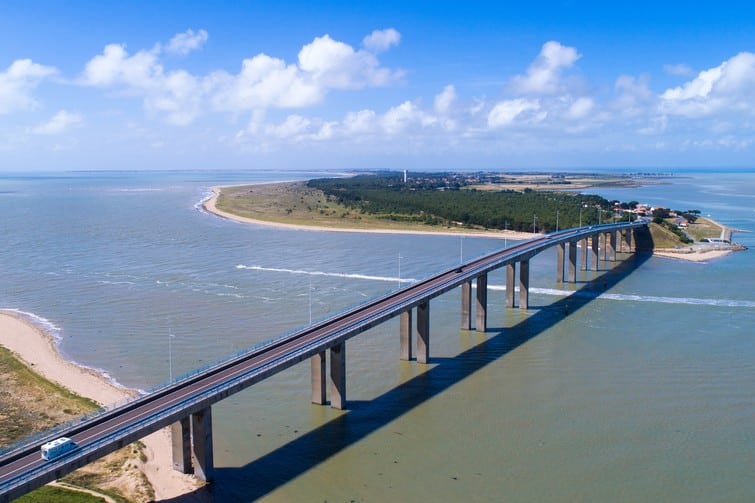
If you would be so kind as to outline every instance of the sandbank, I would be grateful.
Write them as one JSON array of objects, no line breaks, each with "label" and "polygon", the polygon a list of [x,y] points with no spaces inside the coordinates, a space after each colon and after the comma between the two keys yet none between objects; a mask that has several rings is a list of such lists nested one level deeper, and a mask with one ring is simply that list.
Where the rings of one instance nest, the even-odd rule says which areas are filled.
[{"label": "sandbank", "polygon": [[[135,391],[113,385],[102,376],[93,371],[74,364],[64,359],[60,354],[52,337],[47,333],[22,316],[12,311],[0,311],[0,344],[10,350],[23,362],[40,375],[78,394],[94,400],[103,405],[110,404],[133,395]],[[173,470],[170,432],[167,428],[143,438],[147,460],[140,467],[147,477],[155,492],[155,500],[174,499],[197,490],[198,482],[192,477]]]},{"label": "sandbank", "polygon": [[358,233],[389,234],[463,236],[504,239],[527,240],[539,236],[531,233],[512,231],[472,231],[461,229],[457,231],[434,231],[412,230],[380,229],[367,229],[347,228],[307,225],[282,223],[244,217],[223,211],[215,206],[222,186],[211,187],[213,195],[202,203],[202,207],[207,211],[223,218],[238,222],[284,229],[314,231]]},{"label": "sandbank", "polygon": [[694,262],[704,262],[725,256],[734,251],[733,249],[719,249],[717,250],[683,251],[661,250],[654,250],[652,255],[661,257]]}]

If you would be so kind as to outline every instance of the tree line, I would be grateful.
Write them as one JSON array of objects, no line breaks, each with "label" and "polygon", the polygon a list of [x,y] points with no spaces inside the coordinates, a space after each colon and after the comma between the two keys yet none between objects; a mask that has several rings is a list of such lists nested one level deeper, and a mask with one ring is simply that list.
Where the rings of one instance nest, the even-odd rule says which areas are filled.
[{"label": "tree line", "polygon": [[350,209],[390,220],[421,222],[431,225],[458,225],[491,229],[546,232],[580,225],[590,225],[611,220],[613,203],[599,196],[565,192],[535,191],[527,189],[521,192],[510,190],[480,190],[470,187],[468,175],[445,173],[423,173],[415,174],[405,182],[402,173],[385,172],[374,175],[360,175],[349,178],[327,178],[311,180],[308,186],[321,190],[329,197]]}]

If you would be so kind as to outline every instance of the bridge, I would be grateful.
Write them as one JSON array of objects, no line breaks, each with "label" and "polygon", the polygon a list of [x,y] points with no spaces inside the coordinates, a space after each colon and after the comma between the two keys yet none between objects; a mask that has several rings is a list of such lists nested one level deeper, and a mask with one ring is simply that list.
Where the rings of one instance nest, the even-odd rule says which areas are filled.
[{"label": "bridge", "polygon": [[[401,359],[428,363],[430,358],[430,300],[461,286],[461,329],[471,330],[473,307],[475,316],[474,331],[485,332],[487,328],[487,276],[492,271],[506,266],[506,307],[529,308],[529,266],[531,258],[548,248],[556,247],[556,282],[576,282],[578,249],[581,249],[581,270],[598,270],[600,261],[616,261],[617,252],[633,251],[634,231],[646,226],[645,222],[623,222],[563,230],[514,245],[447,270],[288,335],[269,341],[120,406],[114,407],[5,449],[0,457],[0,502],[8,502],[126,445],[167,426],[171,426],[174,468],[185,473],[193,473],[200,479],[211,481],[213,472],[212,423],[212,405],[252,385],[305,360],[311,361],[311,397],[314,404],[326,405],[329,394],[331,408],[343,409],[346,405],[346,378],[345,341],[396,316],[400,316],[399,353]],[[65,455],[49,461],[40,458],[40,446],[46,442],[62,436],[73,438],[78,448]],[[472,294],[473,281],[477,286],[474,300]]]}]

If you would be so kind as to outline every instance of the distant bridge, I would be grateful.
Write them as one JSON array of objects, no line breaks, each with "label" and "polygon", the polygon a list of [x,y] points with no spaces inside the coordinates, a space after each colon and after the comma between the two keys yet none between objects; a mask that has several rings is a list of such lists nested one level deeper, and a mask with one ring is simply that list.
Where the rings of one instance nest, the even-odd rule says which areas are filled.
[{"label": "distant bridge", "polygon": [[[345,341],[396,316],[400,316],[400,359],[428,363],[430,352],[430,300],[461,285],[461,329],[472,330],[472,283],[476,282],[474,330],[485,333],[487,327],[487,277],[489,272],[506,266],[506,307],[515,307],[518,286],[518,308],[527,309],[529,304],[529,262],[532,257],[551,247],[557,248],[556,277],[557,282],[576,282],[578,248],[582,248],[581,265],[582,270],[598,269],[599,260],[614,261],[618,251],[633,251],[634,230],[646,226],[645,222],[624,222],[563,230],[514,245],[444,271],[284,337],[275,339],[123,405],[8,449],[0,458],[0,502],[7,502],[41,486],[164,427],[171,426],[174,468],[185,473],[193,473],[200,479],[211,481],[213,472],[212,425],[211,405],[304,360],[311,361],[312,403],[324,405],[330,388],[330,406],[341,410],[346,404]],[[61,436],[71,437],[76,443],[77,449],[59,458],[48,461],[41,458],[39,449],[43,443]],[[416,344],[414,344],[412,315],[416,310]],[[325,353],[330,353],[328,373]]]}]

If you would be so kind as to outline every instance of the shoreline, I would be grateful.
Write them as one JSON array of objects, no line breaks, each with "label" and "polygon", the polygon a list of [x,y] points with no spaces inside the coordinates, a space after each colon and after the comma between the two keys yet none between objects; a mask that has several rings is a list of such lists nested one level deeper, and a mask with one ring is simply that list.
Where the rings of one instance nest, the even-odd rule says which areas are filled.
[{"label": "shoreline", "polygon": [[[16,312],[0,309],[0,344],[11,351],[19,360],[36,373],[80,395],[91,399],[102,405],[107,405],[135,395],[139,391],[116,386],[103,375],[90,368],[78,365],[63,358],[56,345],[54,337],[26,317]],[[140,469],[146,476],[155,493],[155,501],[170,499],[176,502],[179,497],[186,495],[186,501],[192,501],[191,494],[201,487],[195,478],[173,470],[170,430],[166,428],[140,439],[145,446],[146,461],[140,464]]]}]

